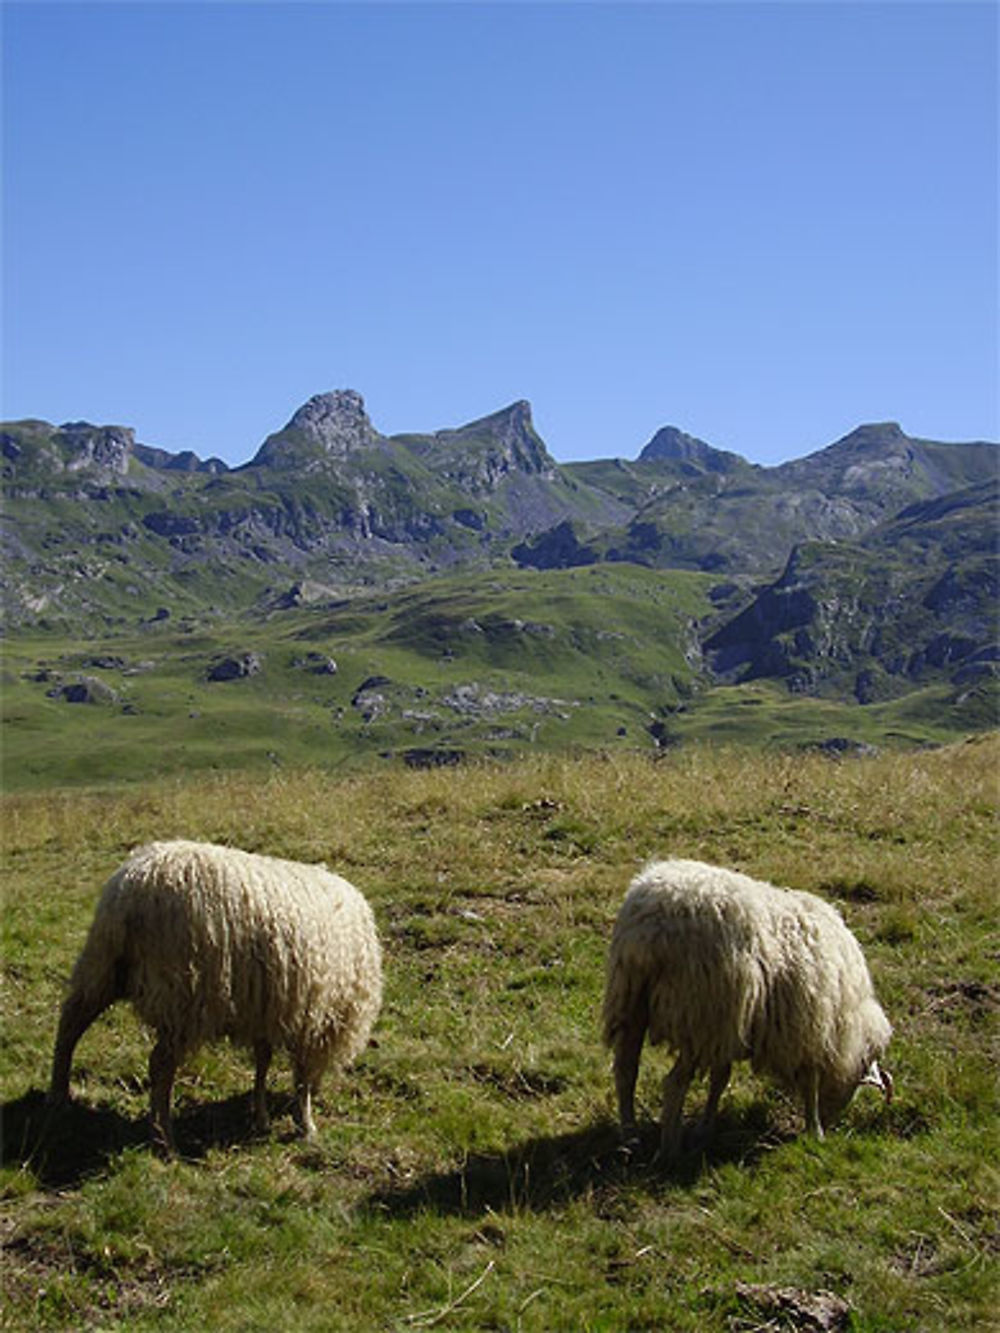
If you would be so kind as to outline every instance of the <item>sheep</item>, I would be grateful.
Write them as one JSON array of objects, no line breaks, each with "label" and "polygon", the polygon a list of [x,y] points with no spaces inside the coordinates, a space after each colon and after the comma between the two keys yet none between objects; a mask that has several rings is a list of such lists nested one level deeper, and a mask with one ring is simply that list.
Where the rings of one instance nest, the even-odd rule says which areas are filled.
[{"label": "sheep", "polygon": [[689,860],[674,859],[651,863],[632,880],[614,926],[608,959],[603,1012],[603,1040],[612,1050],[619,1119],[626,1146],[637,1142],[634,1095],[644,1036],[676,1053],[676,1062],[664,1081],[659,1157],[667,1161],[680,1151],[683,1103],[693,1077],[707,1071],[710,1077],[708,1100],[698,1128],[701,1143],[709,1139],[734,1060],[747,1058],[756,1072],[766,1074],[802,1098],[807,1128],[821,1139],[861,1084],[876,1084],[891,1101],[892,1077],[878,1065],[893,1031],[877,1000],[861,948],[835,909],[809,893],[778,888],[731,870]]},{"label": "sheep", "polygon": [[106,883],[62,1008],[54,1052],[48,1102],[56,1106],[68,1100],[71,1063],[76,1044],[95,1019],[118,999],[130,1000],[139,1017],[155,1031],[156,1041],[149,1058],[151,1128],[154,1144],[167,1154],[172,1153],[171,1094],[178,1063],[205,1042],[226,1036],[253,1049],[256,1063],[253,1104],[255,1130],[267,1131],[266,1077],[274,1048],[285,1047],[292,1059],[298,1128],[306,1140],[316,1137],[311,1101],[327,1068],[347,1066],[365,1046],[382,1002],[381,950],[371,909],[357,888],[320,865],[307,865],[207,843],[169,841],[151,843],[135,850]]}]

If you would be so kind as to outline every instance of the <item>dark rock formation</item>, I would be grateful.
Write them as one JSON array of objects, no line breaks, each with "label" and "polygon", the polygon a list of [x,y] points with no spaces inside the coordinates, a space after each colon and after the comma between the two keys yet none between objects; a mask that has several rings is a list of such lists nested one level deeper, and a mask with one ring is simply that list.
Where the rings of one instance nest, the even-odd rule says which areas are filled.
[{"label": "dark rock formation", "polygon": [[214,663],[209,667],[206,677],[209,682],[225,682],[248,677],[259,673],[262,669],[262,661],[258,654],[250,651],[237,657],[225,657]]}]

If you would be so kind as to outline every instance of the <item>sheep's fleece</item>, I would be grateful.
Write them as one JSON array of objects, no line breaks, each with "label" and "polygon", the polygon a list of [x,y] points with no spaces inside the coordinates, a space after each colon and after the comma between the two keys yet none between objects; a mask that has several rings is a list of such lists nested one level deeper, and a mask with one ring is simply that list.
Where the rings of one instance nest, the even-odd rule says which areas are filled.
[{"label": "sheep's fleece", "polygon": [[701,1123],[702,1138],[709,1135],[733,1062],[742,1058],[801,1097],[808,1127],[821,1138],[861,1083],[875,1083],[891,1098],[891,1077],[878,1067],[892,1030],[876,999],[861,948],[834,908],[809,893],[780,889],[731,870],[685,859],[649,864],[630,884],[614,928],[608,961],[603,1021],[605,1042],[613,1049],[619,1113],[625,1137],[635,1138],[634,1093],[643,1039],[666,1045],[678,1058],[664,1082],[661,1124],[661,1154],[671,1156],[680,1148],[683,1101],[693,1077],[702,1072],[711,1074],[708,1101]]},{"label": "sheep's fleece", "polygon": [[170,1096],[178,1062],[205,1041],[227,1037],[251,1047],[256,1055],[255,1120],[259,1130],[267,1127],[266,1074],[274,1047],[285,1047],[291,1056],[301,1130],[312,1136],[311,1098],[327,1068],[345,1066],[364,1048],[382,1003],[381,951],[370,907],[356,888],[324,867],[260,856],[229,847],[185,841],[154,842],[136,850],[106,883],[63,1006],[54,1055],[50,1099],[55,1104],[67,1098],[74,1045],[98,1015],[117,999],[128,999],[158,1038],[150,1059],[151,1107],[154,1139],[171,1148]]}]

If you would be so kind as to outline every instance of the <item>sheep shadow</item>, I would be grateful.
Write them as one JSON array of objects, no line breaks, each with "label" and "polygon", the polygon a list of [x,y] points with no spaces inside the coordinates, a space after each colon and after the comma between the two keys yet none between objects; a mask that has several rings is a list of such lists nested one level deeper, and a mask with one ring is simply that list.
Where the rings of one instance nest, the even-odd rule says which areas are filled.
[{"label": "sheep shadow", "polygon": [[720,1114],[713,1143],[702,1149],[688,1147],[670,1164],[655,1161],[659,1130],[654,1124],[642,1127],[639,1145],[627,1150],[622,1146],[617,1126],[609,1121],[564,1134],[529,1139],[504,1149],[470,1154],[457,1169],[399,1180],[370,1194],[365,1202],[374,1211],[394,1217],[408,1216],[423,1210],[468,1217],[519,1210],[540,1213],[579,1198],[591,1198],[598,1212],[604,1200],[612,1208],[615,1193],[626,1185],[655,1195],[669,1188],[694,1186],[705,1171],[732,1162],[749,1168],[766,1153],[794,1136],[776,1130],[764,1105],[752,1106],[738,1117]]},{"label": "sheep shadow", "polygon": [[[31,1090],[20,1097],[0,1105],[0,1162],[7,1166],[18,1164],[31,1170],[45,1188],[74,1187],[86,1178],[103,1173],[113,1159],[129,1148],[147,1148],[152,1152],[148,1116],[128,1117],[108,1107],[75,1100],[58,1107],[48,1106],[43,1091]],[[193,1161],[203,1159],[210,1150],[240,1145],[257,1139],[252,1128],[250,1095],[245,1093],[176,1110],[173,1119],[178,1158]],[[290,1100],[276,1094],[269,1098],[269,1113],[276,1119],[290,1110]]]}]

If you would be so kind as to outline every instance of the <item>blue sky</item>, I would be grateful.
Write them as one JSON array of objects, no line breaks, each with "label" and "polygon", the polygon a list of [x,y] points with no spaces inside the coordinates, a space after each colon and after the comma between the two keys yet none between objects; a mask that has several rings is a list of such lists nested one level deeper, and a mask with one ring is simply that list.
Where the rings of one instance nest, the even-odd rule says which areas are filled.
[{"label": "blue sky", "polygon": [[3,416],[132,424],[143,442],[242,462],[313,393],[349,386],[362,392],[375,426],[386,434],[451,427],[528,397],[539,432],[559,460],[635,455],[668,422],[764,464],[812,452],[865,421],[898,419],[911,434],[948,440],[998,437],[997,7],[989,3],[403,3],[56,3],[4,4]]}]

